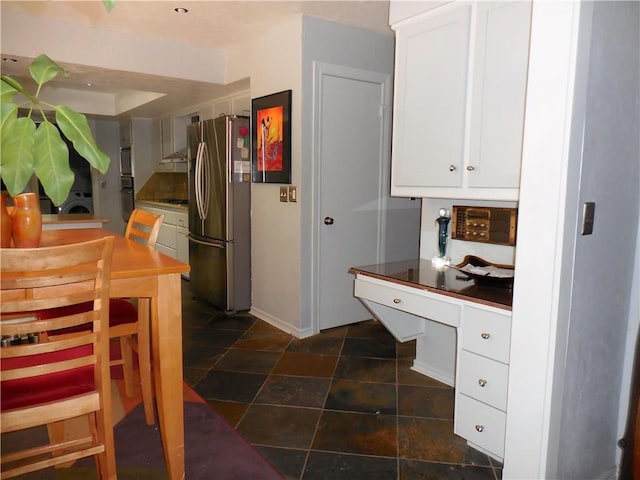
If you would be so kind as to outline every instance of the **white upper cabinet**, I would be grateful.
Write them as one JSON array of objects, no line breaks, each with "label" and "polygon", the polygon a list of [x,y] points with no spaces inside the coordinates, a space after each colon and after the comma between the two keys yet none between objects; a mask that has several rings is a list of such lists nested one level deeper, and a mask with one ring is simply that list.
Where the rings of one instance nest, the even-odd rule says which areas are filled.
[{"label": "white upper cabinet", "polygon": [[518,200],[518,194],[528,57],[531,2],[512,2],[452,3],[404,20],[392,26],[396,32],[396,60],[391,195],[403,196],[494,200]]},{"label": "white upper cabinet", "polygon": [[[185,116],[179,117],[168,117],[160,120],[161,152],[157,168],[162,171],[186,171],[187,136],[186,132],[187,126],[190,121],[190,117]],[[184,158],[178,158],[166,159],[174,153],[180,153],[184,154]]]},{"label": "white upper cabinet", "polygon": [[392,173],[392,195],[416,196],[413,192],[421,190],[425,187],[462,187],[461,166],[464,159],[466,85],[469,56],[469,31],[471,7],[466,6],[441,14],[428,16],[416,23],[400,28],[396,31],[396,57]]}]

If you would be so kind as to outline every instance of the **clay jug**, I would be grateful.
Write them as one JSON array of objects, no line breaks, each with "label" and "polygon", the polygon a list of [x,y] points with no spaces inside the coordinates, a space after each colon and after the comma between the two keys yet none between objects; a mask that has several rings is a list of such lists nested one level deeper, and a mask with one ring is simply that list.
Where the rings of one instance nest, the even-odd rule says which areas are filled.
[{"label": "clay jug", "polygon": [[14,205],[14,210],[11,215],[12,227],[12,234],[15,247],[20,248],[34,248],[39,246],[40,242],[42,227],[42,217],[39,205],[39,197],[34,193],[23,193],[13,197]]},{"label": "clay jug", "polygon": [[12,221],[7,209],[7,204],[8,192],[2,190],[1,195],[0,207],[1,223],[1,233],[1,242],[0,246],[3,248],[9,248],[11,243],[12,229]]}]

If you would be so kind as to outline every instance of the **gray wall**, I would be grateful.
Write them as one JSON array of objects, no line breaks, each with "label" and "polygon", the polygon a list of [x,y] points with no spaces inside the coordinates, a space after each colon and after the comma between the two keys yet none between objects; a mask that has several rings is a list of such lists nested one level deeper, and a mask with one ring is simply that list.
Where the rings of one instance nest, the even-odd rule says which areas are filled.
[{"label": "gray wall", "polygon": [[[586,99],[576,99],[576,104],[583,102],[585,124],[576,126],[583,133],[573,136],[571,148],[578,158],[579,184],[568,196],[566,217],[577,220],[566,224],[566,251],[573,254],[573,281],[570,291],[561,292],[561,302],[566,304],[569,315],[568,319],[560,319],[561,328],[566,329],[567,344],[558,347],[566,350],[564,378],[556,378],[564,390],[562,394],[558,430],[558,448],[555,454],[555,471],[548,471],[549,477],[568,479],[602,478],[615,470],[617,450],[620,393],[623,389],[623,371],[628,328],[632,302],[638,302],[638,292],[633,292],[634,264],[638,246],[638,220],[640,203],[639,122],[640,68],[638,50],[640,43],[639,2],[592,2],[581,19],[580,50],[586,53]],[[583,236],[581,232],[581,208],[585,201],[595,201],[596,220],[593,235]]]},{"label": "gray wall", "polygon": [[[313,62],[320,62],[393,75],[394,67],[394,50],[395,44],[393,35],[384,35],[361,29],[338,24],[303,15],[302,22],[302,172],[301,188],[309,198],[314,188],[313,169],[312,161],[313,157]],[[418,257],[420,216],[420,200],[413,201],[403,198],[391,198],[388,203],[387,219],[388,231],[386,242],[387,261]],[[301,207],[301,303],[302,307],[301,329],[311,328],[311,321],[309,308],[311,304],[312,262],[312,202],[308,201]]]},{"label": "gray wall", "polygon": [[109,169],[106,174],[102,175],[95,171],[93,180],[94,204],[94,214],[108,220],[104,228],[118,234],[123,235],[126,226],[122,218],[122,211],[120,199],[119,144],[119,125],[118,120],[92,119],[97,144],[111,159]]}]

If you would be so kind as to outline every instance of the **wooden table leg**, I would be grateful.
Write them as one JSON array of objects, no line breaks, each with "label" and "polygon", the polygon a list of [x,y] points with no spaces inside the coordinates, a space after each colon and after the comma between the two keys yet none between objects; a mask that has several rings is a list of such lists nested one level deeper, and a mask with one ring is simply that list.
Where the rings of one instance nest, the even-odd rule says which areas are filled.
[{"label": "wooden table leg", "polygon": [[151,330],[152,342],[153,368],[161,437],[170,480],[183,480],[185,475],[184,436],[183,376],[182,365],[182,319],[180,274],[158,275],[157,297],[152,299],[151,314],[152,326]]}]

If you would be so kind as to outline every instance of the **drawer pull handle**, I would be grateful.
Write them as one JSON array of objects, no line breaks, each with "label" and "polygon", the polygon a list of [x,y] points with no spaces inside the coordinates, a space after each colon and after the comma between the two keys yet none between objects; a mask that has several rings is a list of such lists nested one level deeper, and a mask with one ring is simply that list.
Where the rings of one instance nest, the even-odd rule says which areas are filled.
[{"label": "drawer pull handle", "polygon": [[449,166],[449,170],[450,172],[454,172],[457,168],[456,166],[452,164],[452,165]]},{"label": "drawer pull handle", "polygon": [[481,338],[486,340],[490,338],[490,334],[485,332],[483,333],[481,333]]},{"label": "drawer pull handle", "polygon": [[486,383],[487,385],[487,380],[485,379],[478,379],[478,383],[480,387],[485,387]]},{"label": "drawer pull handle", "polygon": [[398,304],[401,303],[401,299],[397,298],[394,298],[393,301],[394,304]]},{"label": "drawer pull handle", "polygon": [[475,425],[475,430],[480,433],[483,432],[484,428],[485,428],[484,425]]}]

